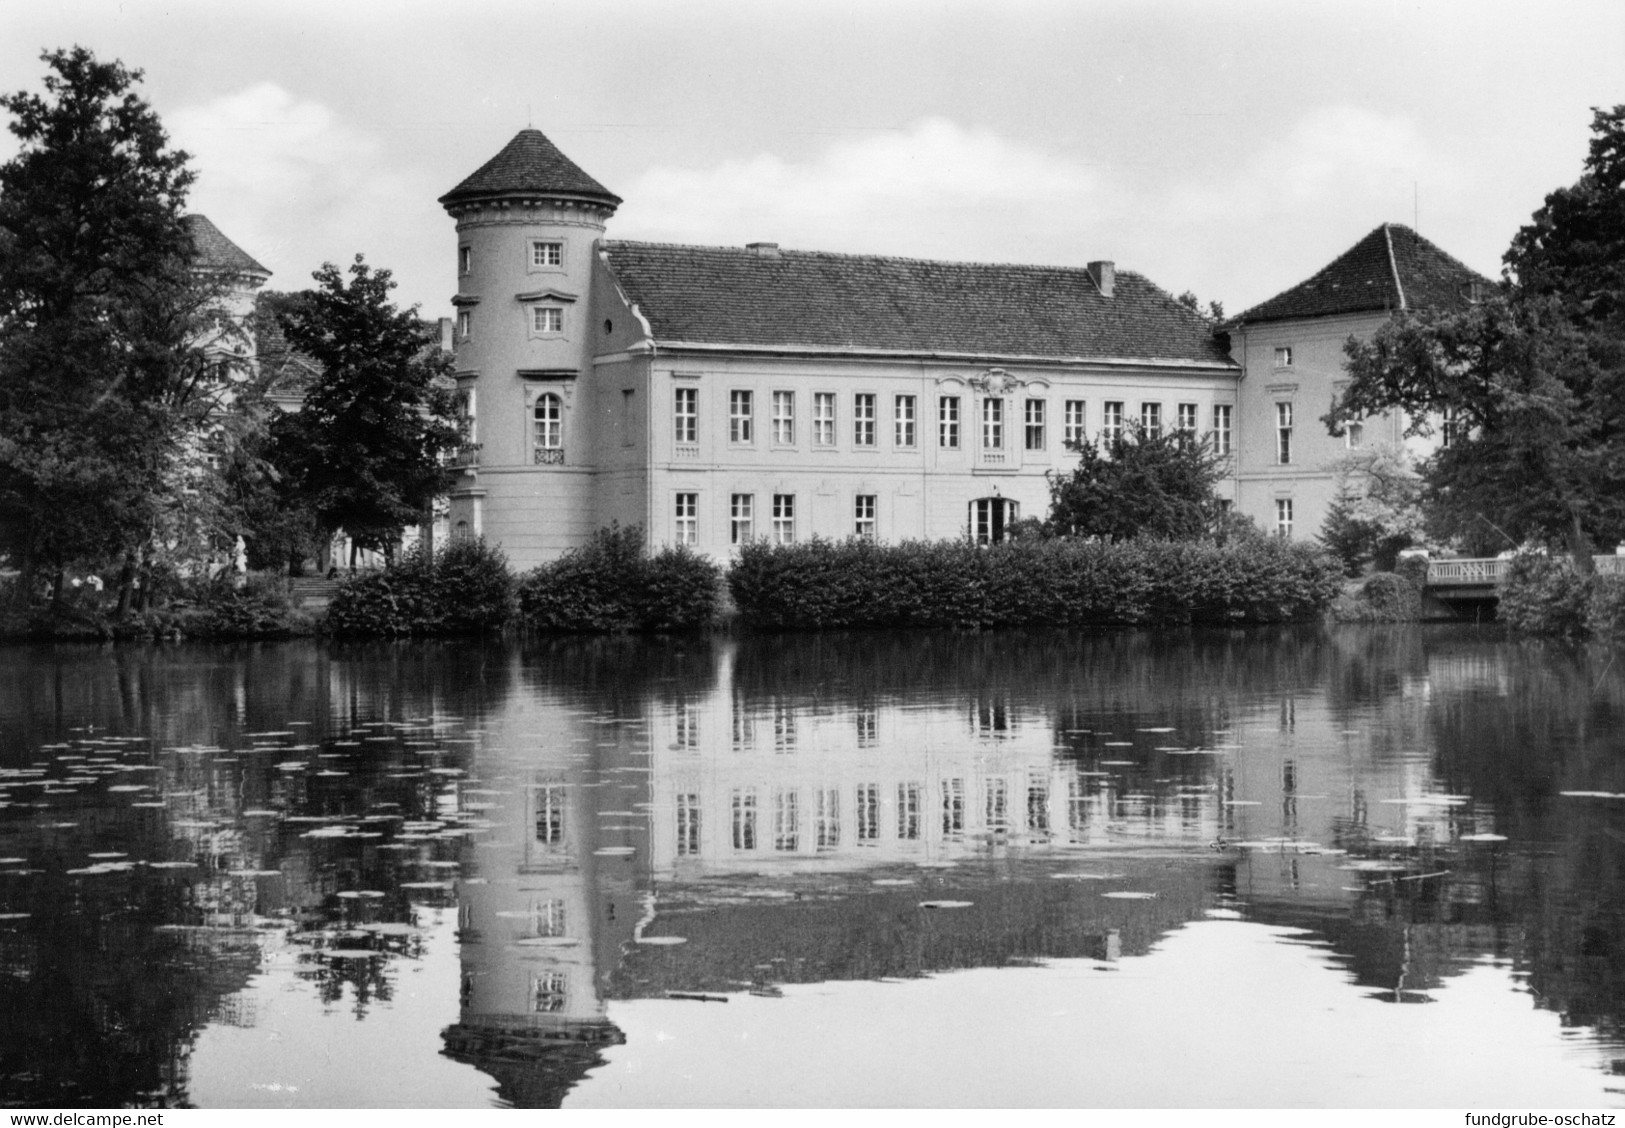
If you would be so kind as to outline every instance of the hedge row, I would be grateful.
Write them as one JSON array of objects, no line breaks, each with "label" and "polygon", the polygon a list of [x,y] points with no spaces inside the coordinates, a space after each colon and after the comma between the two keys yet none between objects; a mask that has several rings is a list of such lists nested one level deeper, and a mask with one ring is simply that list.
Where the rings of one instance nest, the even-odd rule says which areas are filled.
[{"label": "hedge row", "polygon": [[965,542],[908,542],[886,546],[867,541],[814,541],[794,546],[746,545],[727,574],[742,620],[759,628],[792,630],[861,627],[971,627],[1226,624],[1290,621],[1320,615],[1340,590],[1342,568],[1320,548],[1271,540],[1251,540],[1229,544],[1146,541],[1021,540],[980,548]]},{"label": "hedge row", "polygon": [[701,628],[713,622],[718,608],[721,573],[717,565],[685,547],[667,548],[651,556],[645,555],[640,527],[603,529],[586,545],[528,573],[519,583],[519,605],[523,624],[535,630],[583,632],[626,631],[681,631]]},{"label": "hedge row", "polygon": [[502,552],[476,539],[459,538],[432,555],[417,545],[386,570],[356,575],[341,584],[327,612],[326,628],[334,634],[389,636],[474,633],[482,630],[501,629],[513,615],[514,581]]}]

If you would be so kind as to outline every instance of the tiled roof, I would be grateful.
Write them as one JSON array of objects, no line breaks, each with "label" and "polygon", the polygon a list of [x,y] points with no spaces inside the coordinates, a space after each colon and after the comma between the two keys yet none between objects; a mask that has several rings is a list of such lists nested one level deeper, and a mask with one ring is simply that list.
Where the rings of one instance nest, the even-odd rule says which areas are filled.
[{"label": "tiled roof", "polygon": [[1467,304],[1475,286],[1482,292],[1494,287],[1494,282],[1458,261],[1408,227],[1384,223],[1312,277],[1239,315],[1234,322],[1245,323],[1335,315],[1391,309],[1450,308]]},{"label": "tiled roof", "polygon": [[205,269],[244,274],[257,274],[267,278],[273,273],[256,261],[228,238],[206,217],[200,214],[183,216],[181,221],[193,243],[197,258],[197,265]]},{"label": "tiled roof", "polygon": [[443,206],[483,197],[533,193],[587,198],[618,206],[621,200],[576,165],[537,129],[525,129],[520,132],[496,155],[438,200]]},{"label": "tiled roof", "polygon": [[256,350],[262,383],[267,393],[274,396],[302,396],[321,374],[321,367],[313,358],[294,349],[287,340],[279,315],[292,296],[271,291],[256,294],[255,317]]},{"label": "tiled roof", "polygon": [[656,341],[1010,357],[1156,359],[1231,364],[1207,321],[1141,276],[1117,271],[1113,297],[1105,297],[1088,270],[1062,267],[964,263],[798,251],[759,254],[749,249],[606,241],[603,246],[610,269],[626,295],[648,321]]}]

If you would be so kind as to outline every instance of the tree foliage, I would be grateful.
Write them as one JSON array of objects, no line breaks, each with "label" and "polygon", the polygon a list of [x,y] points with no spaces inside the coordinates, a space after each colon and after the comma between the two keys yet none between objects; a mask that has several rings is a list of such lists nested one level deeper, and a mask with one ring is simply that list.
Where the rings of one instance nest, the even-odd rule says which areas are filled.
[{"label": "tree foliage", "polygon": [[180,218],[192,178],[186,153],[172,149],[156,113],[134,91],[141,74],[77,48],[46,53],[45,93],[0,95],[22,149],[0,168],[0,546],[26,574],[55,572],[76,561],[96,565],[148,543],[186,483],[176,466],[217,404],[220,370],[197,344],[212,293],[190,268],[194,249]]},{"label": "tree foliage", "polygon": [[1351,340],[1346,348],[1351,383],[1325,419],[1334,430],[1363,416],[1399,408],[1408,414],[1408,434],[1433,434],[1443,412],[1454,413],[1453,440],[1425,466],[1431,522],[1444,534],[1468,539],[1490,527],[1511,541],[1565,539],[1576,557],[1588,562],[1593,544],[1625,537],[1625,299],[1625,106],[1595,113],[1593,139],[1584,174],[1575,185],[1554,191],[1504,256],[1509,276],[1499,292],[1461,311],[1400,314],[1366,342]]},{"label": "tree foliage", "polygon": [[418,320],[416,309],[398,310],[388,299],[394,284],[389,271],[370,268],[358,254],[346,277],[330,262],[313,274],[319,286],[290,303],[283,317],[287,339],[323,369],[300,410],[275,421],[273,460],[283,475],[287,501],[308,507],[325,535],[343,528],[359,546],[391,551],[405,526],[416,523],[433,498],[448,489],[453,476],[443,459],[460,441],[452,393],[438,378],[448,371],[451,361],[435,346],[433,333]]},{"label": "tree foliage", "polygon": [[1179,432],[1152,434],[1134,425],[1107,440],[1072,445],[1080,463],[1068,474],[1047,474],[1052,503],[1045,528],[1052,535],[1122,540],[1138,536],[1193,541],[1207,535],[1222,515],[1214,487],[1223,475],[1223,460],[1196,438]]},{"label": "tree foliage", "polygon": [[1405,449],[1391,444],[1375,444],[1349,452],[1334,464],[1335,495],[1317,539],[1343,563],[1348,575],[1358,576],[1367,564],[1374,564],[1381,571],[1392,571],[1399,551],[1423,539],[1422,479]]}]

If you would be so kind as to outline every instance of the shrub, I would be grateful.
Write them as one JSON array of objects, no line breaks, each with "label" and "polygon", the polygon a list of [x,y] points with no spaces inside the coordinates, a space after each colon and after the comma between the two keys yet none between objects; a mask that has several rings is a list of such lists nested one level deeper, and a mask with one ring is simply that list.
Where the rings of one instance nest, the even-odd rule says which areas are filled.
[{"label": "shrub", "polygon": [[716,616],[721,571],[714,563],[684,546],[667,548],[651,557],[644,556],[642,528],[614,526],[598,531],[586,545],[526,574],[519,583],[519,606],[523,624],[535,630],[577,632],[618,631],[676,631],[696,629],[710,624]]},{"label": "shrub", "polygon": [[407,551],[397,562],[379,572],[365,573],[346,580],[337,591],[326,616],[327,629],[342,635],[408,635],[469,633],[501,628],[512,615],[514,582],[502,551],[474,538],[459,538],[432,556],[419,545]]},{"label": "shrub", "polygon": [[1366,578],[1352,596],[1339,599],[1332,607],[1333,618],[1342,622],[1408,622],[1420,619],[1422,584],[1412,575],[1404,575],[1392,572],[1378,572]]},{"label": "shrub", "polygon": [[816,539],[794,546],[745,545],[728,572],[728,582],[742,618],[751,625],[769,629],[976,626],[1086,626],[1271,622],[1311,617],[1323,610],[1340,588],[1338,563],[1316,548],[1273,540],[1245,540],[1223,546],[1210,543],[1137,540],[1110,542],[1058,538],[1017,540],[982,549],[968,542],[908,542],[885,546],[866,541],[830,542]]},{"label": "shrub", "polygon": [[1625,639],[1625,575],[1599,575],[1593,578],[1586,616],[1586,627],[1590,633],[1603,640],[1616,642]]},{"label": "shrub", "polygon": [[[222,638],[285,637],[295,632],[298,621],[291,607],[285,586],[278,577],[255,574],[248,575],[240,587],[235,584],[235,577],[229,575],[211,583],[200,592],[193,607],[182,614],[172,627],[187,635]],[[170,625],[150,613],[133,615],[130,621],[120,624],[120,633],[145,634],[149,632],[163,634]]]},{"label": "shrub", "polygon": [[1522,633],[1575,637],[1586,634],[1592,586],[1587,577],[1576,574],[1565,559],[1553,559],[1541,553],[1521,553],[1513,558],[1499,588],[1498,617],[1513,629]]}]

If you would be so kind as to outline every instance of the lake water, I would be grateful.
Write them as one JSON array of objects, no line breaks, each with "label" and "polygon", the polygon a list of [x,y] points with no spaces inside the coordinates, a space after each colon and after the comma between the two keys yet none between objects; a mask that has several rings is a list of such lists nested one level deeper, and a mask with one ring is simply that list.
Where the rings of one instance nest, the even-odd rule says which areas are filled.
[{"label": "lake water", "polygon": [[0,649],[0,1099],[12,1105],[379,1106],[1617,1106],[1625,1084],[1625,669],[1609,655],[1507,641],[1494,629],[1306,628],[1098,636],[921,634],[658,641],[594,639],[518,644],[164,646]]}]

